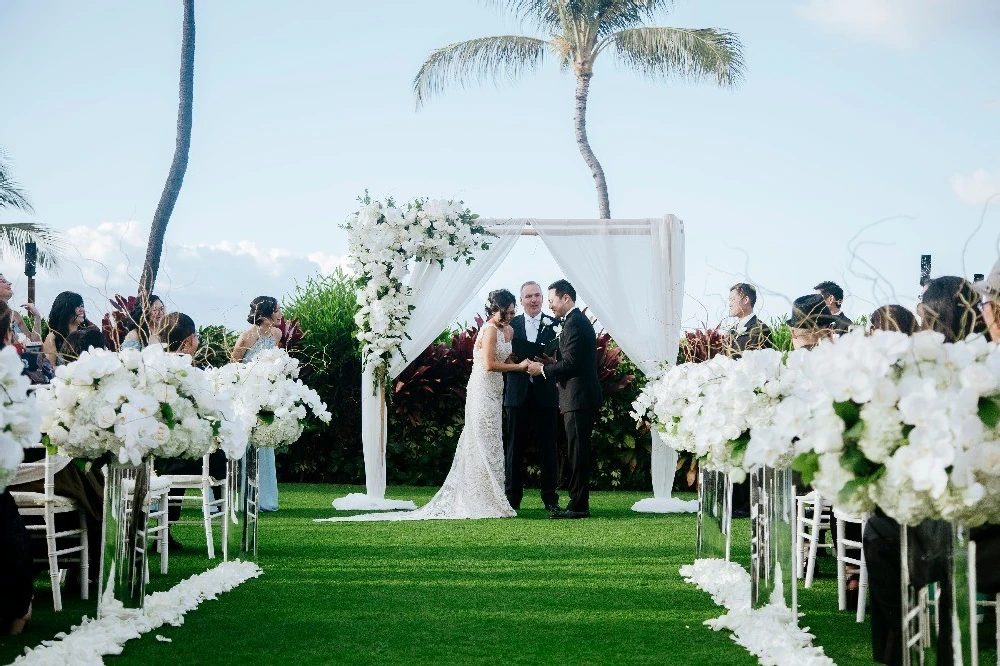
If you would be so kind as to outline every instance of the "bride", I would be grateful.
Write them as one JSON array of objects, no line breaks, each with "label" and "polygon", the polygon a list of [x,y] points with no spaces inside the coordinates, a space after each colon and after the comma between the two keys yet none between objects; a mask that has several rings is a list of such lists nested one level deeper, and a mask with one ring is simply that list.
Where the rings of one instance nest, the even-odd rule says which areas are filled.
[{"label": "bride", "polygon": [[442,487],[429,502],[418,510],[366,514],[325,520],[334,522],[371,520],[378,521],[497,518],[516,516],[505,495],[502,435],[503,372],[527,371],[528,361],[510,364],[513,330],[509,324],[515,313],[515,296],[505,288],[490,292],[486,306],[487,320],[480,332],[473,352],[473,367],[467,386],[464,427],[460,436],[451,469]]}]

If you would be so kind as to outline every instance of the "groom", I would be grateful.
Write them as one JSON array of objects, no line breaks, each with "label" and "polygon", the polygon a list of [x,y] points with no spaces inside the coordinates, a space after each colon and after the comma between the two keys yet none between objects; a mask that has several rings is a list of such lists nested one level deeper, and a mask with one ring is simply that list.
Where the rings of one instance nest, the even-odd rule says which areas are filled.
[{"label": "groom", "polygon": [[596,354],[596,333],[590,321],[576,306],[576,291],[570,283],[563,279],[550,284],[548,292],[549,307],[554,316],[564,319],[560,335],[557,360],[546,359],[544,364],[536,362],[529,364],[528,373],[533,376],[541,376],[558,384],[559,403],[567,439],[570,468],[569,490],[570,500],[565,511],[553,513],[552,519],[577,519],[589,517],[589,484],[591,435],[603,398],[598,376]]},{"label": "groom", "polygon": [[[558,395],[555,383],[540,377],[530,377],[522,373],[505,373],[504,407],[507,419],[507,430],[505,442],[505,490],[508,501],[515,510],[519,510],[523,494],[525,467],[525,450],[530,440],[534,440],[538,451],[541,474],[541,497],[546,510],[553,512],[561,511],[556,490],[557,477],[556,433],[558,414]],[[555,339],[554,320],[542,314],[543,295],[539,283],[529,281],[521,286],[520,299],[524,314],[516,316],[511,320],[514,338],[542,344],[548,343]]]}]

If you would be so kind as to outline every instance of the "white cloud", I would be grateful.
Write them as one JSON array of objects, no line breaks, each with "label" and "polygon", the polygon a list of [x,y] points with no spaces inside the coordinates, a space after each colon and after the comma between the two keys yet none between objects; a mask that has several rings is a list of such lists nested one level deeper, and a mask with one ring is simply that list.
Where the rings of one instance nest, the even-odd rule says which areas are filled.
[{"label": "white cloud", "polygon": [[916,48],[932,35],[943,29],[994,22],[1000,17],[995,0],[807,0],[796,7],[796,12],[803,17],[835,32],[905,50]]},{"label": "white cloud", "polygon": [[949,180],[952,188],[958,198],[964,203],[976,205],[984,204],[992,196],[1000,194],[1000,171],[990,173],[983,169],[979,169],[971,174],[953,174]]},{"label": "white cloud", "polygon": [[[155,290],[167,304],[169,310],[187,312],[200,324],[226,324],[236,329],[244,326],[245,312],[252,298],[264,294],[280,297],[290,292],[296,282],[316,273],[327,274],[346,265],[347,258],[316,251],[303,255],[284,248],[262,248],[255,241],[244,241],[189,245],[168,242],[165,246]],[[69,229],[66,234],[70,249],[62,270],[55,275],[40,271],[37,282],[38,307],[46,314],[54,295],[65,290],[75,291],[84,296],[90,320],[98,321],[109,308],[108,301],[116,294],[129,295],[135,293],[145,254],[148,228],[135,222],[107,222],[94,226],[82,225]],[[26,288],[21,265],[2,265],[4,275],[15,282],[16,299],[23,298]]]}]

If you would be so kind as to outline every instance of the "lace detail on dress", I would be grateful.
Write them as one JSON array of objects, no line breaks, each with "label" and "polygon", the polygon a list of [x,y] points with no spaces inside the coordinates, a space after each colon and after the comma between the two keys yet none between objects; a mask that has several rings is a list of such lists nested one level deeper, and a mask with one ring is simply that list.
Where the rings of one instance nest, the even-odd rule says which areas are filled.
[{"label": "lace detail on dress", "polygon": [[[330,520],[337,521],[379,520],[383,521],[512,517],[516,516],[505,495],[502,432],[503,375],[499,372],[490,372],[485,369],[485,350],[478,340],[473,356],[473,367],[467,387],[465,422],[456,450],[452,467],[442,487],[426,505],[415,511],[366,514]],[[506,340],[502,331],[497,328],[497,343],[492,352],[496,361],[505,361],[512,353],[512,344]]]}]

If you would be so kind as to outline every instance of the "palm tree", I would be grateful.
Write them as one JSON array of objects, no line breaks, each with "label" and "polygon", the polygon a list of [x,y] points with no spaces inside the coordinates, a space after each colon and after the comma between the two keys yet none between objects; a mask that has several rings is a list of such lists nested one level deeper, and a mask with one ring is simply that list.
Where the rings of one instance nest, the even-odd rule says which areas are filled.
[{"label": "palm tree", "polygon": [[193,89],[195,38],[194,0],[183,0],[183,18],[178,112],[175,151],[166,182],[152,221],[145,259],[139,287],[140,298],[147,297],[153,290],[161,257],[166,228],[180,192],[187,167],[191,141],[193,110]]},{"label": "palm tree", "polygon": [[[26,243],[33,242],[37,244],[37,260],[39,265],[45,268],[55,268],[65,249],[63,238],[59,233],[44,225],[32,222],[0,222],[0,259],[6,259],[11,250],[23,258]],[[11,209],[27,213],[33,212],[30,201],[11,176],[9,167],[5,162],[3,152],[0,150],[0,211]]]},{"label": "palm tree", "polygon": [[741,43],[734,33],[713,28],[697,29],[645,26],[660,13],[669,10],[674,0],[493,0],[494,4],[506,9],[523,22],[533,24],[546,38],[512,35],[479,38],[452,44],[432,52],[416,75],[413,86],[418,108],[427,98],[453,84],[463,86],[470,82],[511,80],[524,73],[538,69],[549,54],[565,69],[571,69],[576,79],[574,116],[576,139],[581,153],[595,180],[601,218],[610,218],[610,206],[604,170],[591,149],[587,136],[586,113],[590,84],[596,60],[606,51],[628,67],[653,80],[678,79],[692,81],[711,79],[721,86],[735,86],[741,80],[744,69]]}]

